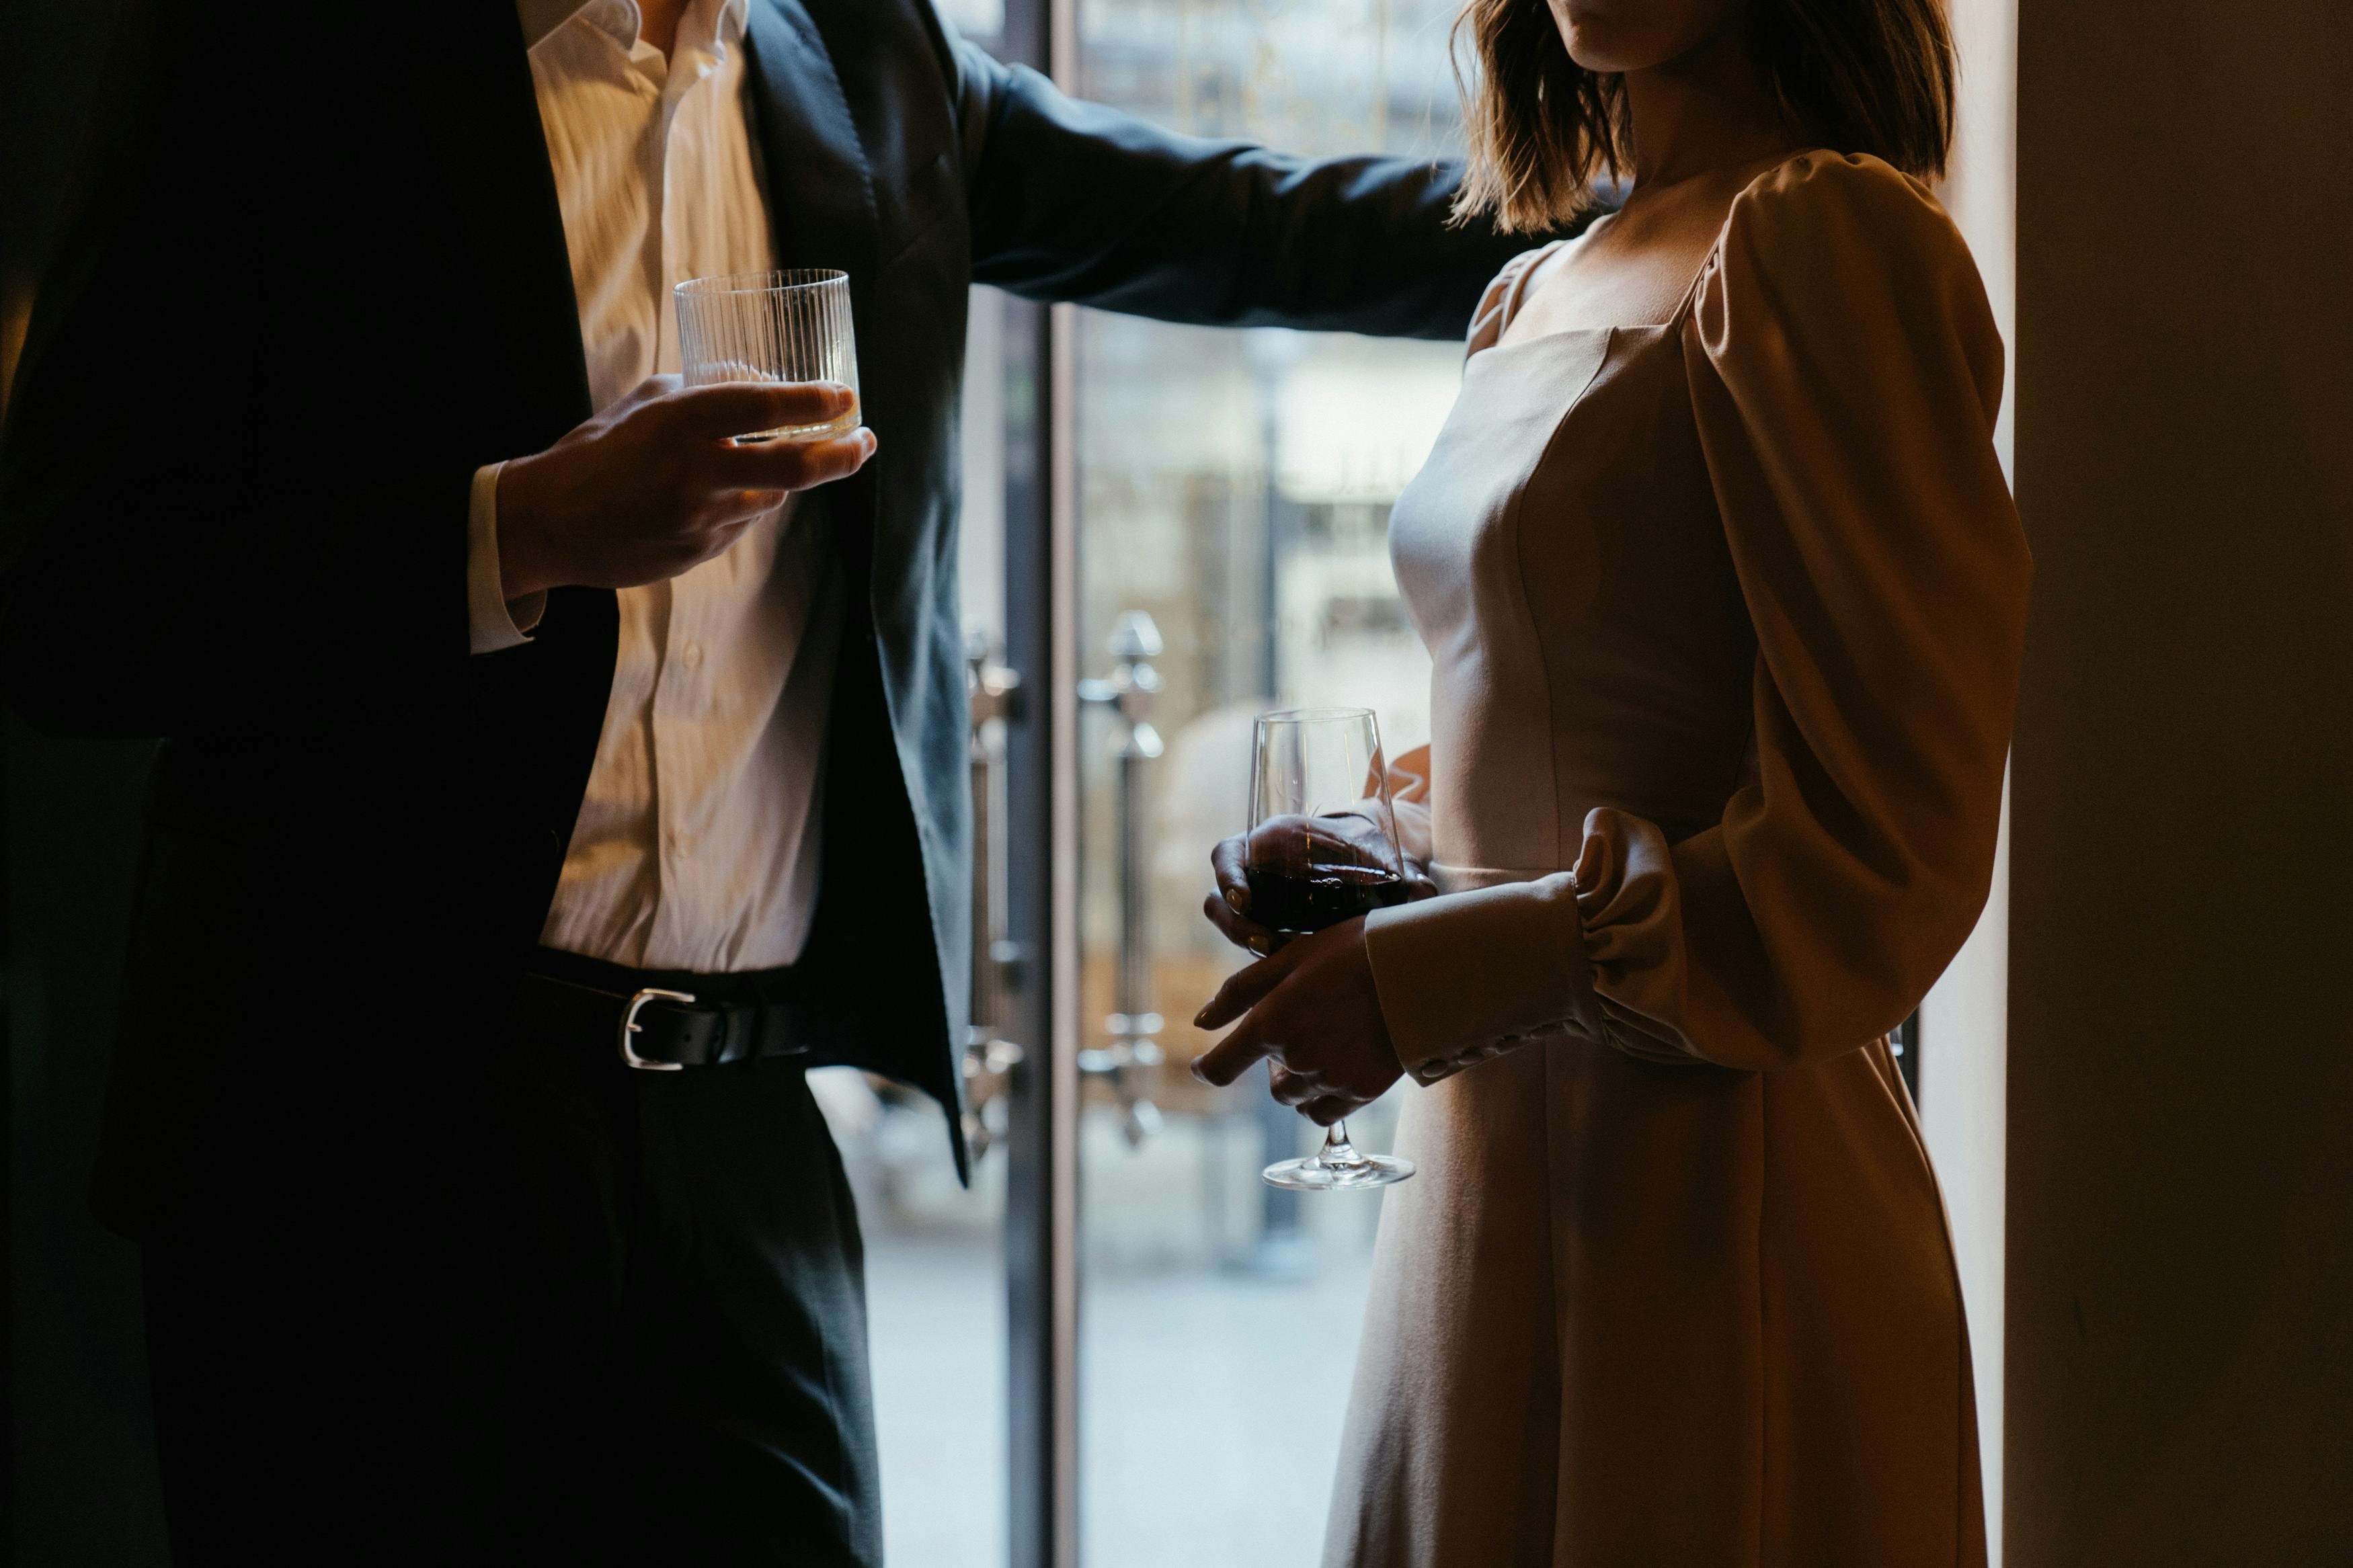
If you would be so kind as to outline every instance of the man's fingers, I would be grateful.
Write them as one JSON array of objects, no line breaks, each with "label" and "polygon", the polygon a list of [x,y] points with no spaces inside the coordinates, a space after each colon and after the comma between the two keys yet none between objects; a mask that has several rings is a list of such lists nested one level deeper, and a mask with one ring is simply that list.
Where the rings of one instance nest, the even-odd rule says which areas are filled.
[{"label": "man's fingers", "polygon": [[790,498],[786,491],[744,489],[725,494],[713,509],[717,519],[728,524],[754,522],[776,511]]},{"label": "man's fingers", "polygon": [[1268,1054],[1269,1047],[1260,1039],[1257,1030],[1246,1023],[1193,1062],[1192,1070],[1196,1079],[1217,1087],[1225,1087],[1236,1081],[1251,1064]]},{"label": "man's fingers", "polygon": [[797,383],[749,380],[684,388],[666,397],[681,427],[692,436],[713,440],[783,427],[819,425],[848,413],[855,405],[854,395],[846,385],[830,382]]},{"label": "man's fingers", "polygon": [[776,441],[737,446],[714,453],[715,472],[721,482],[732,488],[776,490],[802,490],[848,477],[862,466],[877,447],[872,432],[861,428],[839,437],[813,441]]},{"label": "man's fingers", "polygon": [[1295,967],[1294,946],[1233,973],[1192,1021],[1196,1028],[1215,1029],[1235,1020],[1270,993]]}]

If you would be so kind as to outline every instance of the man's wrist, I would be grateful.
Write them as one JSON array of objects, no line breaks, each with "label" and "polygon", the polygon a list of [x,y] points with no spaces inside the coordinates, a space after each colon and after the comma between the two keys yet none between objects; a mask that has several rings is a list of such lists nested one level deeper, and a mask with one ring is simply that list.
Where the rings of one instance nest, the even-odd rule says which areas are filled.
[{"label": "man's wrist", "polygon": [[522,457],[502,463],[496,482],[497,545],[502,595],[510,603],[532,598],[558,584],[543,556],[537,520],[537,458]]},{"label": "man's wrist", "polygon": [[471,653],[478,655],[501,651],[526,643],[543,609],[544,595],[514,597],[504,585],[504,566],[500,551],[499,482],[504,464],[491,464],[476,470],[469,499],[466,590]]}]

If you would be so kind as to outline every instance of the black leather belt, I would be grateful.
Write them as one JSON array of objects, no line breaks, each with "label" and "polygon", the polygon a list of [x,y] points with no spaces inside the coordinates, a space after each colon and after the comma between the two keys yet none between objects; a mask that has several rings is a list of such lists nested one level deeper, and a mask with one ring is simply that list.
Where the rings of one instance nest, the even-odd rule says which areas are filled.
[{"label": "black leather belt", "polygon": [[804,995],[806,976],[795,967],[754,973],[704,974],[642,971],[543,948],[537,952],[520,986],[517,1006],[526,1019],[561,1034],[608,1044],[632,1069],[667,1071],[767,1058],[805,1056],[812,1049],[817,1011]]}]

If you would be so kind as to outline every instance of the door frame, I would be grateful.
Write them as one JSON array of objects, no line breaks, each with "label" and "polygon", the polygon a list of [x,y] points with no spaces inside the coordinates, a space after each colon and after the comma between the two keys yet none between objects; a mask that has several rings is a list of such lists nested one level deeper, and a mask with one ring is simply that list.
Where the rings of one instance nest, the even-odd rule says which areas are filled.
[{"label": "door frame", "polygon": [[[1010,1086],[1005,1226],[1008,1345],[1008,1563],[1011,1568],[1076,1568],[1078,1554],[1077,1436],[1078,953],[1077,577],[1072,433],[1073,309],[1008,299],[1006,321],[1007,433],[1005,519],[1005,654],[1025,697],[1007,725],[1007,911],[1018,969],[1008,997],[1017,1039],[1029,1048]],[[1039,69],[1068,90],[1075,58],[1075,0],[1006,0],[1000,57]]]}]

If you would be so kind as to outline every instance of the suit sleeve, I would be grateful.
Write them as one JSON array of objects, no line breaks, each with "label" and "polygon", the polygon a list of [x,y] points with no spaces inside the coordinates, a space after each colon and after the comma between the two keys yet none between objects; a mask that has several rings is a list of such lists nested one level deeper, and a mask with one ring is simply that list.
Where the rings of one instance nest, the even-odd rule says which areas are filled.
[{"label": "suit sleeve", "polygon": [[1526,240],[1496,234],[1483,222],[1453,227],[1448,215],[1460,172],[1452,165],[1393,158],[1297,159],[1242,142],[1182,136],[1112,109],[1067,98],[1038,72],[1000,63],[967,41],[953,39],[962,164],[972,226],[975,279],[1022,295],[1193,324],[1296,328],[1459,340],[1486,284]]}]

